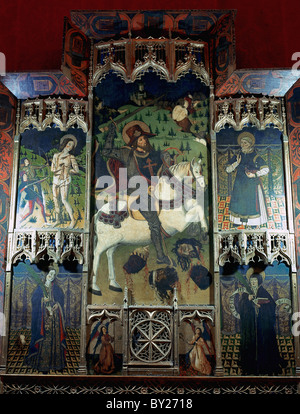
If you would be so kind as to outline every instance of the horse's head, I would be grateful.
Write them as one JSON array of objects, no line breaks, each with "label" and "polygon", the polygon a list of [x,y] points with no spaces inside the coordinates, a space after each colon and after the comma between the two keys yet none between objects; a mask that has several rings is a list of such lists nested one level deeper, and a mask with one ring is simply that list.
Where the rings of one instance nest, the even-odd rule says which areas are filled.
[{"label": "horse's head", "polygon": [[192,178],[192,180],[196,181],[198,186],[204,189],[206,185],[204,177],[202,174],[202,165],[201,160],[200,158],[197,162],[194,157],[190,162],[186,161],[178,163],[173,165],[169,168],[171,173],[179,180],[181,181],[186,178],[184,177],[188,177]]},{"label": "horse's head", "polygon": [[203,188],[205,188],[205,181],[204,177],[202,173],[202,162],[200,158],[197,162],[194,157],[190,162],[190,166],[191,172],[198,185]]}]

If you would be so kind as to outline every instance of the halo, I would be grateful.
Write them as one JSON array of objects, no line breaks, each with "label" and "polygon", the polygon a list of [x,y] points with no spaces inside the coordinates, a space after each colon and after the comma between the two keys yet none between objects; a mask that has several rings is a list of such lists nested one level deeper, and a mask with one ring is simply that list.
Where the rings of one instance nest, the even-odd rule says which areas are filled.
[{"label": "halo", "polygon": [[122,131],[122,137],[125,143],[128,144],[130,140],[130,138],[127,134],[127,130],[133,126],[135,125],[139,125],[145,132],[150,133],[150,129],[148,125],[142,121],[134,120],[135,121],[130,121],[130,122],[126,124]]},{"label": "halo", "polygon": [[62,145],[63,142],[67,139],[71,139],[74,143],[74,148],[76,148],[77,144],[77,140],[75,136],[71,134],[67,134],[63,136],[60,141],[60,145]]},{"label": "halo", "polygon": [[245,132],[242,133],[238,136],[237,141],[240,146],[241,144],[241,140],[246,137],[249,138],[250,138],[252,147],[255,143],[255,138],[253,134],[245,131]]},{"label": "halo", "polygon": [[249,268],[247,272],[246,271],[246,276],[249,282],[251,276],[253,273],[259,273],[261,275],[263,283],[265,279],[265,273],[264,271],[256,272],[255,271],[255,269],[253,268]]},{"label": "halo", "polygon": [[108,327],[106,325],[102,324],[100,326],[99,332],[102,333],[102,329],[105,328],[108,333]]},{"label": "halo", "polygon": [[51,263],[53,264],[49,265],[49,271],[51,270],[55,270],[56,274],[56,276],[59,272],[59,267],[57,263]]},{"label": "halo", "polygon": [[194,332],[196,332],[196,328],[197,329],[199,328],[202,334],[204,331],[203,321],[199,321],[197,324],[197,325],[194,326]]}]

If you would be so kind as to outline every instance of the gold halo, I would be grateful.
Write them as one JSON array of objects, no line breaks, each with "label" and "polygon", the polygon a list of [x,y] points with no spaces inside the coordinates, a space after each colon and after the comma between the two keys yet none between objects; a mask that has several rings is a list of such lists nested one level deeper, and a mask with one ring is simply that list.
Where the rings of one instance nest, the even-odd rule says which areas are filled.
[{"label": "gold halo", "polygon": [[139,125],[142,129],[144,131],[148,133],[150,133],[150,129],[148,125],[142,121],[134,120],[135,121],[130,121],[130,122],[126,124],[122,131],[122,137],[125,143],[128,144],[130,140],[129,136],[127,134],[127,130],[130,128],[135,125]]},{"label": "gold halo", "polygon": [[[249,268],[247,272],[246,271],[246,276],[248,280],[249,282],[250,280],[251,275],[254,273],[254,268]],[[263,271],[259,272],[255,272],[258,273],[262,276],[262,280],[264,283],[265,277],[265,272]]]},{"label": "gold halo", "polygon": [[63,142],[63,141],[67,139],[71,139],[74,143],[74,148],[76,148],[77,144],[77,140],[75,136],[71,134],[67,134],[63,136],[60,141],[60,146]]},{"label": "gold halo", "polygon": [[251,145],[253,146],[255,143],[255,138],[253,134],[245,131],[245,132],[242,133],[238,136],[237,141],[240,146],[241,144],[241,140],[246,137],[250,138],[251,140]]},{"label": "gold halo", "polygon": [[202,334],[204,331],[204,330],[203,326],[202,326],[196,325],[198,326],[195,326],[194,330],[195,328],[195,333],[198,328],[201,332]]},{"label": "gold halo", "polygon": [[55,272],[56,277],[59,273],[59,267],[57,263],[53,263],[51,264],[50,264],[47,271],[44,270],[43,273],[45,276],[46,277],[51,270],[54,270]]}]

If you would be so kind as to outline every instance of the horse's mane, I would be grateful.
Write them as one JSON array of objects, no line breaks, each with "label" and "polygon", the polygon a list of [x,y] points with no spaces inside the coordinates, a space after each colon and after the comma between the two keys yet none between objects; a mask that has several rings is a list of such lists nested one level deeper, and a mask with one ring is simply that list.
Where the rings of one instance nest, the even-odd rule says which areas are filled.
[{"label": "horse's mane", "polygon": [[190,163],[189,161],[185,161],[177,164],[175,164],[169,167],[169,169],[173,175],[185,176],[190,169]]}]

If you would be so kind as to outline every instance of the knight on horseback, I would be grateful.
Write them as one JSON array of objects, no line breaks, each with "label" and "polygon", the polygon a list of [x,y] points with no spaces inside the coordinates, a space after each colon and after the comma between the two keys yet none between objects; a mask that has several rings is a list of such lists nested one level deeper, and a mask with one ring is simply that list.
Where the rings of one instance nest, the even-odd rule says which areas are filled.
[{"label": "knight on horseback", "polygon": [[[122,133],[123,139],[126,145],[119,148],[114,148],[114,141],[116,137],[116,126],[113,121],[110,125],[105,144],[102,151],[102,155],[110,160],[114,160],[110,167],[112,174],[118,178],[118,170],[122,168],[126,169],[128,182],[133,177],[141,176],[147,180],[149,187],[146,200],[140,200],[138,211],[147,222],[150,230],[151,240],[155,248],[157,256],[157,263],[165,265],[174,265],[172,259],[164,252],[162,240],[161,225],[158,212],[154,205],[150,189],[153,177],[159,177],[164,170],[169,167],[170,157],[169,153],[161,151],[154,150],[150,143],[149,139],[155,136],[144,122],[138,121],[130,121],[123,129]],[[127,196],[133,193],[134,189],[127,188]]]}]

